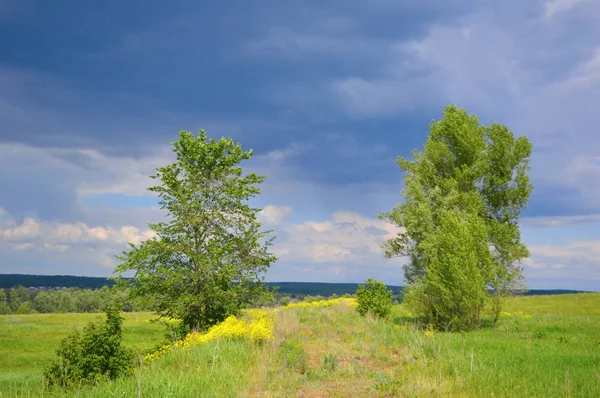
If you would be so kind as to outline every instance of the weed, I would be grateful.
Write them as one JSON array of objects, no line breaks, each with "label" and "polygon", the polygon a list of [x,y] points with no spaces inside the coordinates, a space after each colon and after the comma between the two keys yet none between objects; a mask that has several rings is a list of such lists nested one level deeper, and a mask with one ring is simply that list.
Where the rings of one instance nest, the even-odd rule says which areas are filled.
[{"label": "weed", "polygon": [[279,352],[280,363],[287,368],[293,369],[303,374],[307,371],[307,354],[301,342],[297,339],[290,339],[280,343]]},{"label": "weed", "polygon": [[338,369],[339,365],[339,361],[337,356],[335,354],[331,353],[325,355],[321,363],[321,367],[322,371],[327,372],[334,372]]}]

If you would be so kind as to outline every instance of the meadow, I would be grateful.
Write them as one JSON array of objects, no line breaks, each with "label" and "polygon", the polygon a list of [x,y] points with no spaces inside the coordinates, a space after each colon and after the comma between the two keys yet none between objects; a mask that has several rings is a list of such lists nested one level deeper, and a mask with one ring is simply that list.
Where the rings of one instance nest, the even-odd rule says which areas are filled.
[{"label": "meadow", "polygon": [[[496,328],[487,325],[478,331],[459,333],[445,333],[417,328],[411,313],[402,305],[395,305],[390,320],[360,317],[348,300],[329,305],[298,305],[266,311],[274,318],[272,339],[260,344],[244,339],[226,340],[218,339],[168,351],[159,358],[142,363],[129,377],[70,392],[45,391],[40,388],[43,369],[53,358],[57,342],[75,326],[80,326],[95,316],[88,314],[1,316],[0,321],[0,397],[48,396],[137,397],[193,397],[197,396],[218,397],[353,397],[394,396],[409,397],[432,396],[479,397],[600,397],[600,293],[571,295],[521,297],[509,299]],[[163,339],[163,331],[159,325],[146,322],[152,315],[146,313],[125,314],[124,333],[125,344],[143,349],[153,347]]]}]

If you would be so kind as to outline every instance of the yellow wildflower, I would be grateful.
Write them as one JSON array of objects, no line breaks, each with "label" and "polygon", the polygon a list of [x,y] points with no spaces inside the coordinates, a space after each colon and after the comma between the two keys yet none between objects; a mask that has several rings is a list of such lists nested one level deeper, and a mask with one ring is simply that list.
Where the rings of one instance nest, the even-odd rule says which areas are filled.
[{"label": "yellow wildflower", "polygon": [[254,342],[261,342],[267,340],[273,339],[273,330],[274,322],[273,317],[268,315],[264,310],[250,310],[249,312],[251,319],[247,321],[234,316],[230,316],[222,322],[212,327],[205,333],[193,332],[189,334],[182,340],[178,341],[171,345],[164,345],[156,352],[145,356],[144,360],[148,362],[159,358],[169,351],[175,349],[184,349],[192,345],[203,344],[215,340],[226,339],[247,338]]}]

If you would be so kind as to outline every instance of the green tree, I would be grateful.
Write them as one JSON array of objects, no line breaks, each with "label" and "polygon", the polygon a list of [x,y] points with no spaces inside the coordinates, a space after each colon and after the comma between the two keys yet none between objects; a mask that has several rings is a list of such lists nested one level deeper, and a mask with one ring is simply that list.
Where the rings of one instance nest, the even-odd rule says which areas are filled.
[{"label": "green tree", "polygon": [[161,183],[148,189],[159,196],[161,208],[167,210],[167,221],[149,225],[156,235],[124,252],[115,271],[120,274],[133,271],[134,279],[128,282],[119,277],[119,284],[131,287],[131,297],[147,304],[161,316],[181,319],[186,327],[204,329],[225,319],[265,293],[264,274],[276,257],[268,252],[273,239],[266,236],[272,231],[261,231],[261,225],[257,218],[258,208],[251,208],[246,201],[260,193],[258,185],[266,178],[253,173],[243,175],[240,162],[251,158],[253,150],[245,151],[230,138],[208,139],[203,130],[198,136],[182,131],[173,145],[176,161],[158,169],[153,177]]},{"label": "green tree", "polygon": [[21,303],[17,309],[16,313],[19,314],[30,314],[35,313],[34,307],[31,301],[26,301],[22,303]]},{"label": "green tree", "polygon": [[[441,314],[438,304],[442,297],[442,290],[458,300],[464,283],[482,280],[478,285],[486,300],[491,298],[493,316],[495,321],[500,311],[502,299],[512,290],[523,285],[521,261],[529,255],[527,248],[521,241],[518,220],[521,212],[525,207],[532,189],[528,174],[532,146],[526,137],[516,138],[506,126],[496,123],[486,126],[480,124],[478,118],[455,106],[447,106],[443,119],[432,123],[427,141],[422,151],[413,151],[414,161],[399,157],[397,162],[405,174],[404,202],[399,204],[390,212],[380,214],[380,217],[402,228],[399,234],[384,244],[387,257],[407,256],[409,261],[405,268],[405,282],[409,289],[408,302],[419,302],[422,310],[425,305],[431,322],[446,327],[452,318],[455,325],[477,326],[478,320],[467,317],[460,322],[453,316]],[[473,308],[481,308],[479,301],[481,293],[473,297]],[[472,238],[459,240],[457,236],[466,236],[470,230]],[[461,313],[463,307],[453,303],[456,312]],[[427,296],[415,301],[416,292]],[[459,273],[465,277],[449,277],[453,273]],[[443,290],[432,289],[435,284]],[[454,248],[450,243],[461,244]]]},{"label": "green tree", "polygon": [[14,287],[8,291],[8,299],[9,305],[10,303],[9,309],[11,313],[16,313],[22,302],[19,296],[17,289]]},{"label": "green tree", "polygon": [[384,318],[390,315],[392,303],[392,291],[387,289],[386,285],[383,282],[368,278],[362,286],[360,284],[356,292],[357,312],[364,317],[369,312],[378,317]]},{"label": "green tree", "polygon": [[5,289],[1,288],[0,289],[0,314],[8,314],[9,312],[9,308],[7,302],[7,295]]},{"label": "green tree", "polygon": [[57,292],[58,298],[57,297],[58,305],[57,311],[65,313],[71,313],[77,311],[77,307],[76,302],[74,298],[72,289],[65,289]]}]

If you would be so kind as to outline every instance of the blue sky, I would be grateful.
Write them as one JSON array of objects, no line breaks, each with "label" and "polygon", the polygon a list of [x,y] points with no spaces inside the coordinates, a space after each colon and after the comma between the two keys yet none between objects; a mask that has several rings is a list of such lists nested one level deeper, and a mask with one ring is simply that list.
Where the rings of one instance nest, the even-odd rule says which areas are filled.
[{"label": "blue sky", "polygon": [[0,0],[0,272],[110,276],[117,255],[128,243],[151,237],[146,225],[163,217],[147,190],[153,168],[171,161],[170,145],[180,129],[196,132],[203,127],[211,137],[231,136],[256,152],[245,167],[269,176],[256,203],[264,208],[261,218],[278,236],[274,248],[280,259],[268,273],[269,280],[359,282],[370,276],[395,284],[402,283],[402,260],[383,260],[379,244],[396,231],[375,217],[401,200],[402,176],[393,160],[423,146],[430,120],[439,118],[445,105],[454,103],[478,115],[485,124],[496,120],[509,126],[518,135],[528,135],[534,144],[531,174],[535,189],[522,221],[523,237],[533,255],[523,266],[530,288],[571,288],[600,290],[600,134],[596,117],[600,104],[600,3],[594,0],[483,1],[477,0],[293,2],[106,1],[102,2]]}]

